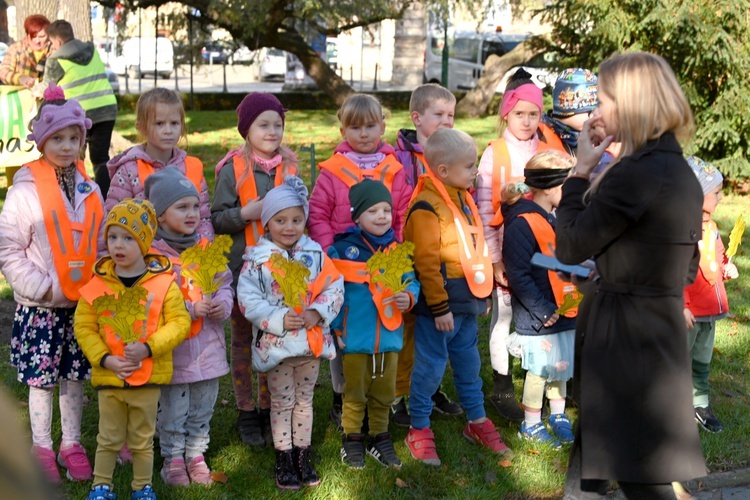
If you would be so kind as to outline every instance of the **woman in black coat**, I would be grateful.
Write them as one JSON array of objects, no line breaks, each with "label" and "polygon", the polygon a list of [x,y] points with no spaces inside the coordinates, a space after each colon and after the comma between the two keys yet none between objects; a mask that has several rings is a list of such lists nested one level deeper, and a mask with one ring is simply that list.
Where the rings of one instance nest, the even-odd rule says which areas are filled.
[{"label": "woman in black coat", "polygon": [[[683,288],[695,277],[699,256],[696,243],[701,239],[702,190],[682,155],[679,139],[689,138],[693,128],[692,113],[669,65],[661,57],[646,53],[631,53],[614,56],[601,64],[599,76],[599,107],[586,123],[579,142],[578,163],[563,187],[563,196],[557,212],[557,258],[573,265],[594,256],[599,277],[579,310],[576,377],[580,387],[579,423],[566,485],[566,499],[592,498],[605,480],[616,479],[628,498],[675,498],[670,483],[705,475],[706,471],[692,409],[691,367],[686,342],[686,326],[683,316]],[[588,177],[612,139],[621,142],[622,150],[613,164],[591,184]]]}]

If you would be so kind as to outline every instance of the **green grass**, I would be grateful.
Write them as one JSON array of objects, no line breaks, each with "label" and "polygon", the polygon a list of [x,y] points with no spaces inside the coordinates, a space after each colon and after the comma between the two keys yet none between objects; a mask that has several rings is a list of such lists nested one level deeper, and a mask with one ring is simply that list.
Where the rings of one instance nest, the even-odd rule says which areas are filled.
[{"label": "green grass", "polygon": [[[391,428],[396,449],[405,466],[399,471],[384,469],[369,457],[363,471],[350,471],[339,461],[340,435],[329,423],[328,412],[331,402],[331,386],[327,363],[323,363],[314,403],[315,415],[313,442],[323,483],[318,487],[295,494],[278,492],[273,481],[273,449],[251,450],[242,444],[234,431],[236,414],[229,376],[222,378],[219,399],[212,422],[211,443],[206,457],[213,470],[225,472],[229,483],[215,485],[208,490],[198,487],[176,490],[166,488],[158,477],[161,461],[157,455],[154,478],[155,488],[160,498],[185,499],[303,496],[314,498],[419,498],[442,497],[479,498],[556,498],[561,497],[567,463],[567,450],[557,451],[524,443],[515,436],[519,426],[501,420],[491,406],[487,404],[488,416],[496,423],[515,455],[509,467],[503,467],[496,456],[471,444],[462,437],[463,418],[437,417],[432,421],[439,453],[445,465],[436,470],[412,461],[403,441],[405,429]],[[725,432],[717,435],[701,434],[704,452],[711,472],[750,466],[750,421],[746,416],[750,389],[750,259],[741,248],[734,260],[739,269],[740,279],[726,283],[733,316],[719,322],[711,374],[712,404],[725,425]],[[214,166],[228,150],[241,144],[233,111],[220,112],[188,112],[189,152],[204,161],[206,177],[212,187]],[[303,176],[309,180],[310,154],[299,153],[300,148],[315,143],[317,161],[328,158],[340,137],[334,111],[292,111],[288,113],[285,143],[298,152]],[[719,206],[717,221],[726,240],[737,214],[749,212],[750,199],[739,196],[728,196]],[[83,443],[92,458],[96,448],[97,416],[96,391],[86,388],[89,401],[84,410]],[[458,121],[455,125],[475,137],[481,151],[495,135],[496,117]],[[489,394],[492,386],[488,349],[488,318],[481,318],[479,340],[485,394]],[[0,363],[0,379],[20,401],[27,401],[28,388],[16,382],[15,370],[5,361]],[[386,141],[393,143],[398,129],[411,125],[407,112],[395,112],[387,118]],[[121,496],[128,492],[132,473],[130,467],[117,467],[115,475],[116,490]],[[135,140],[134,115],[130,113],[118,116],[117,131],[130,140]],[[89,485],[65,482],[63,488],[70,498],[84,498]],[[22,402],[18,409],[24,428],[28,429],[28,408]],[[58,443],[61,434],[57,409],[52,438]],[[519,398],[522,390],[521,372],[516,363],[516,391]],[[455,391],[448,373],[444,389],[455,399]],[[4,345],[0,347],[0,359],[9,359],[9,347]],[[7,288],[3,291],[0,280],[0,297],[9,299]],[[576,416],[574,408],[568,415]]]}]

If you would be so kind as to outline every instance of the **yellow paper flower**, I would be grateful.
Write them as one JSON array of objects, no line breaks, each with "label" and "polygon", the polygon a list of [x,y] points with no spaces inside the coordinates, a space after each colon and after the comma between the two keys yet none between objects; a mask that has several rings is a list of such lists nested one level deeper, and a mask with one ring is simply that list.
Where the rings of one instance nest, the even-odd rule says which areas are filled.
[{"label": "yellow paper flower", "polygon": [[746,224],[743,218],[742,213],[738,217],[730,234],[728,247],[725,255],[729,258],[733,257],[736,253],[745,229]]},{"label": "yellow paper flower", "polygon": [[196,245],[185,250],[181,253],[182,266],[180,275],[184,278],[190,280],[201,289],[204,294],[208,294],[218,291],[224,283],[217,277],[223,272],[227,270],[228,259],[227,255],[231,248],[232,242],[230,235],[218,235],[214,241],[204,246]]},{"label": "yellow paper flower", "polygon": [[409,284],[409,280],[404,280],[404,275],[413,271],[413,267],[412,256],[414,252],[414,243],[408,241],[397,245],[395,247],[377,251],[369,258],[366,264],[367,268],[371,275],[372,282],[381,284],[385,288],[391,290],[394,295],[405,290]]},{"label": "yellow paper flower", "polygon": [[148,293],[146,289],[140,286],[129,287],[115,294],[102,295],[93,301],[93,307],[100,315],[98,321],[101,325],[110,326],[118,338],[124,343],[139,341],[147,329],[143,322],[136,326],[139,321],[147,319],[146,308]]},{"label": "yellow paper flower", "polygon": [[269,259],[272,265],[271,273],[273,278],[278,284],[286,305],[292,308],[305,306],[308,288],[308,280],[310,276],[310,270],[298,261],[287,259],[279,253],[273,253]]}]

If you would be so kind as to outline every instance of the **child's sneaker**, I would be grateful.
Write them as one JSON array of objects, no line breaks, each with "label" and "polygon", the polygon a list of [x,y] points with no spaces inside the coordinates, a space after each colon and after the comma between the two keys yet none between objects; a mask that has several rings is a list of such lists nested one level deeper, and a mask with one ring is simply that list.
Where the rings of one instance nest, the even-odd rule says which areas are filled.
[{"label": "child's sneaker", "polygon": [[66,475],[69,480],[74,481],[86,481],[93,478],[92,468],[86,454],[84,447],[79,444],[74,444],[65,448],[61,448],[57,458],[58,463],[63,467],[67,469]]},{"label": "child's sneaker", "polygon": [[549,433],[543,422],[537,423],[528,428],[525,421],[521,424],[521,428],[518,434],[520,438],[541,443],[548,444],[554,448],[557,449],[561,448],[561,443]]},{"label": "child's sneaker", "polygon": [[710,406],[705,407],[698,407],[694,408],[695,412],[695,419],[705,431],[713,433],[718,433],[724,430],[723,426],[712,410]]},{"label": "child's sneaker", "polygon": [[390,433],[386,432],[370,438],[370,442],[367,448],[367,453],[374,457],[378,462],[387,467],[391,466],[397,468],[401,468],[402,464],[396,453],[392,442]]},{"label": "child's sneaker", "polygon": [[304,486],[316,486],[321,483],[321,479],[313,465],[310,447],[295,447],[293,449],[293,457],[295,468],[301,483]]},{"label": "child's sneaker", "polygon": [[348,434],[343,436],[343,442],[341,452],[341,458],[343,462],[353,469],[361,469],[365,467],[365,461],[364,457],[365,451],[365,443],[366,435],[362,433],[358,433],[354,434]]},{"label": "child's sneaker", "polygon": [[441,461],[436,451],[436,447],[432,430],[428,427],[421,429],[410,428],[405,440],[405,442],[413,458],[428,465],[439,467],[441,465]]},{"label": "child's sneaker", "polygon": [[157,500],[157,497],[151,485],[146,485],[142,489],[137,491],[133,491],[131,495],[131,500]]},{"label": "child's sneaker", "polygon": [[214,483],[211,477],[211,472],[206,463],[203,456],[197,456],[190,460],[187,466],[187,471],[190,481],[197,484],[210,485]]},{"label": "child's sneaker", "polygon": [[450,400],[446,394],[439,389],[432,396],[431,398],[433,402],[433,410],[441,414],[449,416],[455,416],[463,414],[463,409],[459,404]]},{"label": "child's sneaker", "polygon": [[184,459],[180,458],[176,458],[174,459],[165,459],[160,474],[165,483],[170,486],[188,486],[190,483],[190,478],[186,469]]},{"label": "child's sneaker", "polygon": [[391,410],[391,418],[395,425],[406,428],[410,427],[411,418],[408,411],[407,404],[407,396],[402,396],[397,402],[392,405]]},{"label": "child's sneaker", "polygon": [[552,414],[549,418],[549,424],[554,434],[562,444],[571,444],[574,440],[574,435],[572,429],[572,425],[569,419],[563,412],[559,414]]},{"label": "child's sneaker", "polygon": [[87,500],[116,500],[117,496],[111,489],[110,485],[97,485],[91,489],[88,495]]},{"label": "child's sneaker", "polygon": [[491,420],[487,419],[482,424],[476,423],[468,422],[463,432],[464,437],[475,444],[478,444],[486,447],[498,454],[510,453],[510,449],[503,441]]},{"label": "child's sneaker", "polygon": [[32,453],[38,462],[48,480],[53,484],[60,484],[61,479],[57,465],[55,454],[53,450],[37,446],[33,446]]},{"label": "child's sneaker", "polygon": [[300,490],[300,482],[293,461],[293,450],[288,450],[284,451],[276,449],[275,478],[276,484],[278,488],[283,489]]}]

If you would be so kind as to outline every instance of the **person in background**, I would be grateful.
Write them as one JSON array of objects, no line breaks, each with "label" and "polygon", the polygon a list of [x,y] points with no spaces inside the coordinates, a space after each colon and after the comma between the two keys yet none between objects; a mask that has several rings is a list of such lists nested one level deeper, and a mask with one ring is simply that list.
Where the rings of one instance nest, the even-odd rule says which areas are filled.
[{"label": "person in background", "polygon": [[50,22],[44,15],[31,15],[24,20],[24,28],[26,35],[23,39],[9,46],[0,65],[0,82],[7,85],[24,86],[31,89],[44,75],[46,61],[51,51],[51,44],[45,31]]},{"label": "person in background", "polygon": [[561,140],[567,152],[572,156],[576,155],[578,139],[584,123],[596,107],[598,102],[597,91],[597,76],[587,69],[577,68],[569,68],[562,71],[558,76],[555,83],[553,93],[553,108],[547,114],[542,117],[542,122],[551,127]]}]

